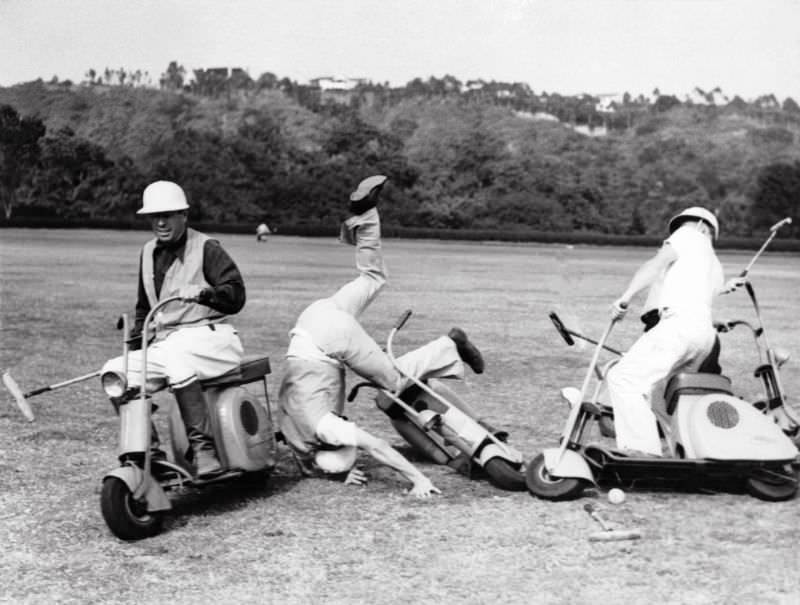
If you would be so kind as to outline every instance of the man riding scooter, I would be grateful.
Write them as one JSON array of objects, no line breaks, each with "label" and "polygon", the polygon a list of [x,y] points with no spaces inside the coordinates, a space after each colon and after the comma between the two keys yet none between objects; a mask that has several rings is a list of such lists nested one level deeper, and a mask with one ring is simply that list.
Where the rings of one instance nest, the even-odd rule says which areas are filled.
[{"label": "man riding scooter", "polygon": [[[227,317],[242,310],[246,297],[243,279],[235,263],[216,240],[187,227],[188,202],[183,189],[173,182],[158,181],[148,185],[143,194],[143,206],[137,213],[149,219],[155,237],[145,244],[141,252],[133,334],[139,336],[131,338],[131,349],[140,348],[143,323],[151,308],[166,298],[179,296],[182,300],[169,303],[156,316],[156,335],[147,352],[147,379],[166,379],[175,397],[185,427],[198,477],[214,475],[221,467],[213,439],[204,396],[199,381],[221,375],[239,366],[243,352],[241,341]],[[127,382],[132,387],[141,387],[141,355],[139,350],[131,350],[127,363]],[[124,372],[126,363],[123,356],[107,361],[101,372]],[[165,456],[159,448],[154,426],[151,433],[156,456]],[[112,398],[112,403],[117,410],[120,402]]]},{"label": "man riding scooter", "polygon": [[712,301],[716,294],[732,292],[743,284],[742,278],[733,278],[723,285],[723,270],[712,246],[719,236],[719,225],[716,216],[705,208],[691,207],[672,217],[668,227],[670,234],[655,256],[639,267],[625,291],[612,305],[611,315],[615,320],[624,317],[632,298],[643,289],[650,287],[646,308],[652,310],[649,314],[651,325],[608,373],[606,384],[614,412],[617,445],[620,450],[631,455],[661,456],[662,450],[655,417],[650,407],[649,396],[655,386],[679,369],[694,370],[713,348],[716,336],[712,320]]}]

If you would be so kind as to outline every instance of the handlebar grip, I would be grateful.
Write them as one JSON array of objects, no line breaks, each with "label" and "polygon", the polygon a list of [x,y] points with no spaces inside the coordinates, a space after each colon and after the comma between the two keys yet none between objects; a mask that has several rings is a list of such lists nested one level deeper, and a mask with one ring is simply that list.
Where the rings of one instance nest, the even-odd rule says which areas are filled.
[{"label": "handlebar grip", "polygon": [[565,341],[569,346],[573,346],[575,342],[562,322],[558,316],[555,312],[550,312],[549,317],[559,333]]},{"label": "handlebar grip", "polygon": [[408,309],[401,316],[395,324],[393,328],[395,330],[400,330],[408,320],[412,314],[412,310]]}]

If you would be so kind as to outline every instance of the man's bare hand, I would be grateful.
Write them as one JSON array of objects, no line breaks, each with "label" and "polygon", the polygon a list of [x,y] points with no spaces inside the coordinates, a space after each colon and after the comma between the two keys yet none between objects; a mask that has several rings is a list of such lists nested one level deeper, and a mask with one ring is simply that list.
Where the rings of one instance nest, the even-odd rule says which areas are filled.
[{"label": "man's bare hand", "polygon": [[433,485],[431,481],[426,477],[417,480],[408,492],[411,495],[418,498],[426,498],[434,494],[441,494],[441,491]]},{"label": "man's bare hand", "polygon": [[350,485],[363,486],[367,484],[368,479],[366,475],[359,469],[357,467],[353,467],[349,472],[347,476],[344,481],[344,485]]}]

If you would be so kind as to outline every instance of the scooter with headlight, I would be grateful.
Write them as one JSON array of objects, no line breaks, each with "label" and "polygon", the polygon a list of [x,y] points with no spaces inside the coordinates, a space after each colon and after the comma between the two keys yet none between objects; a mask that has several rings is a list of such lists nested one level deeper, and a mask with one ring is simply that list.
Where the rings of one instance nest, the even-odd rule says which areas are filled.
[{"label": "scooter with headlight", "polygon": [[266,376],[271,372],[269,358],[265,356],[247,356],[237,368],[217,377],[200,381],[209,413],[214,441],[222,467],[221,471],[209,477],[197,477],[187,436],[177,405],[171,402],[168,414],[170,446],[166,454],[151,447],[152,431],[153,395],[167,388],[166,380],[149,378],[147,374],[147,351],[153,317],[165,305],[182,299],[171,296],[153,307],[145,320],[142,333],[141,370],[143,387],[128,387],[127,380],[129,329],[127,315],[122,318],[124,367],[122,373],[108,372],[100,376],[104,391],[119,404],[120,439],[118,457],[120,466],[108,472],[103,479],[101,495],[101,512],[113,535],[125,540],[135,540],[153,536],[161,530],[164,513],[172,508],[168,492],[180,487],[198,487],[239,478],[265,478],[276,465],[276,443],[268,394]]}]

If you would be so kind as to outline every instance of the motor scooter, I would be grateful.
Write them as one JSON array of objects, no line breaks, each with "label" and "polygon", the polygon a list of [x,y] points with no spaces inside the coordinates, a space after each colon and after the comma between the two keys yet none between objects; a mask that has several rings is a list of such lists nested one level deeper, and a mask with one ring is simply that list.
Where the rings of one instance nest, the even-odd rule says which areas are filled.
[{"label": "motor scooter", "polygon": [[[797,447],[775,420],[778,409],[786,406],[777,375],[781,357],[772,352],[770,363],[760,365],[756,372],[769,390],[764,405],[753,404],[733,395],[730,379],[724,375],[698,372],[681,372],[670,377],[663,392],[654,392],[650,402],[667,451],[664,457],[634,457],[601,444],[586,443],[593,423],[601,424],[601,434],[613,433],[613,412],[600,400],[608,370],[619,360],[613,359],[598,369],[598,358],[616,320],[612,320],[596,345],[582,388],[567,387],[561,391],[562,398],[569,404],[570,412],[558,447],[544,450],[529,464],[526,475],[527,486],[532,495],[549,500],[577,498],[587,486],[607,483],[629,486],[656,484],[707,485],[713,483],[743,482],[746,490],[753,496],[770,501],[788,500],[796,495],[800,473],[800,457]],[[589,386],[596,375],[594,394],[589,397]],[[727,322],[727,330],[747,322]],[[758,337],[764,332],[750,326]],[[772,406],[771,414],[763,413]],[[753,299],[752,286],[747,285]]]},{"label": "motor scooter", "polygon": [[276,464],[276,444],[266,378],[271,370],[268,356],[247,356],[237,368],[217,377],[200,381],[208,409],[212,433],[222,470],[213,476],[198,478],[191,457],[191,450],[178,407],[173,401],[169,407],[168,421],[171,446],[165,457],[151,447],[153,394],[167,388],[166,380],[148,378],[147,373],[147,354],[151,322],[156,313],[167,304],[184,299],[171,296],[151,309],[145,320],[142,333],[142,388],[127,386],[127,368],[129,332],[127,315],[122,317],[124,369],[121,373],[107,372],[101,375],[102,386],[107,395],[119,402],[120,435],[119,456],[120,466],[108,472],[103,479],[100,502],[103,517],[113,534],[124,540],[137,540],[155,535],[161,530],[164,513],[172,508],[167,492],[180,487],[198,487],[239,478],[264,480]]},{"label": "motor scooter", "polygon": [[398,365],[393,352],[393,341],[396,334],[404,325],[413,312],[406,310],[387,337],[386,352],[397,370],[412,383],[399,393],[394,393],[370,382],[358,383],[351,390],[347,400],[352,401],[361,387],[377,388],[376,404],[389,418],[396,431],[417,451],[436,464],[447,465],[468,476],[472,476],[477,468],[482,468],[492,484],[501,489],[513,491],[524,491],[526,487],[522,455],[506,442],[508,435],[503,431],[494,431],[479,422],[470,406],[440,380],[436,379],[420,380],[416,377],[405,374]]}]

